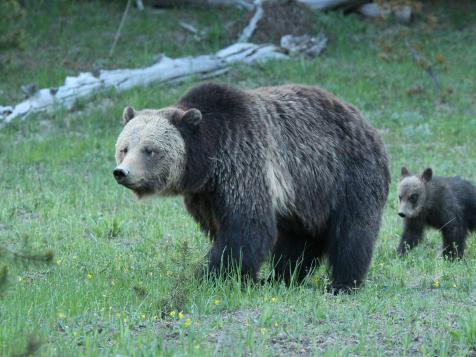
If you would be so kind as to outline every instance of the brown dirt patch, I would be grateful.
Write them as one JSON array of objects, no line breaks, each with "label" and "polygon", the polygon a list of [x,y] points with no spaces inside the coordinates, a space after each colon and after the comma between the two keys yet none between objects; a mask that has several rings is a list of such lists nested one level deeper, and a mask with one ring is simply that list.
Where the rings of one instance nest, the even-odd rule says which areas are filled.
[{"label": "brown dirt patch", "polygon": [[[268,1],[263,3],[264,15],[262,19],[258,22],[257,27],[249,42],[258,43],[273,43],[279,45],[281,37],[288,34],[295,35],[313,34],[317,32],[315,14],[308,7],[293,0],[280,0],[278,1]],[[233,30],[239,36],[244,28],[255,13],[256,12],[252,11],[247,13],[243,20],[236,23]]]}]

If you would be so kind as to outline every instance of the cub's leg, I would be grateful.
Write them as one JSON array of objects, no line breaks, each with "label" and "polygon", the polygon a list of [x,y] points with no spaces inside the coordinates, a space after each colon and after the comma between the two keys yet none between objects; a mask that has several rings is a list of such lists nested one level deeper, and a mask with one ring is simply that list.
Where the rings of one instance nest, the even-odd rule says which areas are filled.
[{"label": "cub's leg", "polygon": [[400,255],[403,256],[407,253],[407,251],[412,249],[418,245],[423,239],[424,229],[424,223],[422,220],[413,218],[406,218],[404,222],[404,230],[397,250]]},{"label": "cub's leg", "polygon": [[443,256],[449,259],[462,258],[464,254],[465,243],[465,239],[467,234],[467,229],[463,222],[459,219],[455,219],[442,228],[443,240]]}]

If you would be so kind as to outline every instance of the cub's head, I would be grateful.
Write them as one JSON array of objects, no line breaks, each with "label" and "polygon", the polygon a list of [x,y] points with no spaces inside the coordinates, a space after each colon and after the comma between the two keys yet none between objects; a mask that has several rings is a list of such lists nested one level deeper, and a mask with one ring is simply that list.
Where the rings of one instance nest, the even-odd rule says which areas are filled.
[{"label": "cub's head", "polygon": [[428,184],[432,178],[432,169],[430,168],[425,169],[421,175],[411,175],[406,167],[401,167],[401,180],[398,186],[399,212],[398,211],[399,216],[409,218],[417,217],[422,211],[428,196]]},{"label": "cub's head", "polygon": [[186,123],[192,126],[198,124],[202,117],[201,112],[196,109],[190,109],[186,111],[173,107],[164,108],[159,110],[146,110],[136,111],[130,107],[125,107],[123,114],[124,127],[117,140],[115,155],[117,166],[112,173],[118,183],[132,190],[139,198],[149,195],[156,194],[167,195],[179,193],[181,181],[184,175],[186,156],[185,142],[177,126],[181,123]]}]

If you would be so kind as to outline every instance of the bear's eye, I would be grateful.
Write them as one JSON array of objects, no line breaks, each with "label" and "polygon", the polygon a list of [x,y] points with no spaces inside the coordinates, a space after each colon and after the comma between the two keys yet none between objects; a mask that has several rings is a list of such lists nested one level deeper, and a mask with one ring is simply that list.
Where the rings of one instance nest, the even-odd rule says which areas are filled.
[{"label": "bear's eye", "polygon": [[412,203],[416,203],[418,199],[418,197],[419,195],[415,193],[409,196],[409,201]]},{"label": "bear's eye", "polygon": [[143,151],[147,156],[153,156],[154,152],[152,149],[148,148],[144,148]]},{"label": "bear's eye", "polygon": [[124,154],[126,154],[128,152],[128,148],[126,147],[124,148],[120,151],[120,152]]}]

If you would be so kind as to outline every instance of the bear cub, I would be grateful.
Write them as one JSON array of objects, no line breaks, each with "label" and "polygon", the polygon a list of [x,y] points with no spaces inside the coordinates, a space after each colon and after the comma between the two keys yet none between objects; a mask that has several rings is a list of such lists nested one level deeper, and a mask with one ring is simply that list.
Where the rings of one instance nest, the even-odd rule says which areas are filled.
[{"label": "bear cub", "polygon": [[398,187],[399,210],[398,214],[404,219],[404,229],[398,249],[399,255],[404,255],[408,249],[412,249],[422,241],[425,228],[430,227],[440,230],[443,236],[443,256],[451,259],[463,257],[465,241],[468,231],[476,231],[476,187],[469,182],[459,177],[434,177],[431,168],[425,169],[421,175],[411,175],[405,166],[401,168],[401,180]]}]

